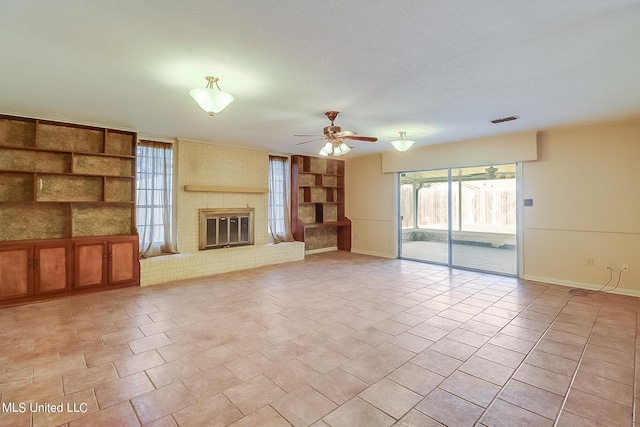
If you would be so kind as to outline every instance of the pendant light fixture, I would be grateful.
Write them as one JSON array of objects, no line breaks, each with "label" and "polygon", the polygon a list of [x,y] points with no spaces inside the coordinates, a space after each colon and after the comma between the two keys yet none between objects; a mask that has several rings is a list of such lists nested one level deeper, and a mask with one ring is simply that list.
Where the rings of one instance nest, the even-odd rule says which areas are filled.
[{"label": "pendant light fixture", "polygon": [[406,139],[406,132],[402,131],[400,133],[399,131],[400,137],[401,138],[391,141],[390,142],[395,149],[400,152],[404,152],[410,149],[411,147],[415,142],[414,140]]},{"label": "pendant light fixture", "polygon": [[[189,93],[193,99],[197,102],[200,107],[211,116],[224,110],[230,103],[234,101],[234,97],[230,94],[221,90],[218,84],[219,78],[207,75],[206,80],[208,81],[206,88],[200,88],[192,89]],[[216,88],[213,87],[215,83]]]}]

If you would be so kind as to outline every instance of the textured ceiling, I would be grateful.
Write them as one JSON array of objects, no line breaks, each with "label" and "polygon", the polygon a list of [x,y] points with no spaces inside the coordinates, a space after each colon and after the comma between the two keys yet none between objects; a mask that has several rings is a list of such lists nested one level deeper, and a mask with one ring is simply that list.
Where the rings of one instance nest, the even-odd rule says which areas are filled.
[{"label": "textured ceiling", "polygon": [[[387,142],[403,129],[419,146],[508,133],[639,117],[640,108],[640,0],[437,1],[411,0],[396,2],[267,0],[205,1],[195,0],[3,1],[0,13],[0,112],[136,130],[145,136],[174,137],[233,145],[264,148],[277,153],[317,154],[321,142],[296,146],[302,139],[292,134],[318,134],[329,123],[322,112],[330,109],[342,112],[335,124],[380,139],[374,144],[353,141],[350,156],[393,149]],[[235,95],[235,102],[215,117],[208,117],[187,94],[191,88],[206,86],[206,75],[219,76],[221,88]],[[514,115],[521,119],[494,126],[489,120]]]}]

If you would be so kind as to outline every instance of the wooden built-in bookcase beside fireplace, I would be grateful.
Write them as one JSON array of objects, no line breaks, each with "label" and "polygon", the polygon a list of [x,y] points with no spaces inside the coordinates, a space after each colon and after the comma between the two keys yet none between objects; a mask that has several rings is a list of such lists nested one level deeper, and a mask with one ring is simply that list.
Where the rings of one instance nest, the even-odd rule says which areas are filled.
[{"label": "wooden built-in bookcase beside fireplace", "polygon": [[78,293],[139,285],[138,239],[135,220],[136,168],[137,133],[132,132],[35,119],[0,115],[0,306]]},{"label": "wooden built-in bookcase beside fireplace", "polygon": [[291,205],[291,212],[292,232],[295,240],[305,242],[306,251],[335,247],[341,250],[351,251],[351,222],[345,215],[345,164],[343,160],[296,155],[292,155],[291,160],[291,186],[292,190]]}]

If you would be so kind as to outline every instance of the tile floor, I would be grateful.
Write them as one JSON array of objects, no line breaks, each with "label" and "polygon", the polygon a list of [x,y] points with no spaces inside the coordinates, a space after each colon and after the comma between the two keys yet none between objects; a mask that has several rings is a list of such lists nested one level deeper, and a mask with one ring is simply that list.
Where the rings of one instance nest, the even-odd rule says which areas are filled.
[{"label": "tile floor", "polygon": [[[402,260],[390,260],[339,252],[308,256],[305,261],[144,288],[131,288],[16,307],[0,309],[0,425],[23,426],[204,426],[442,426],[572,426],[633,425],[635,401],[638,298],[599,293],[581,297],[569,295],[568,288]],[[30,410],[31,401],[41,405],[35,413]]]}]

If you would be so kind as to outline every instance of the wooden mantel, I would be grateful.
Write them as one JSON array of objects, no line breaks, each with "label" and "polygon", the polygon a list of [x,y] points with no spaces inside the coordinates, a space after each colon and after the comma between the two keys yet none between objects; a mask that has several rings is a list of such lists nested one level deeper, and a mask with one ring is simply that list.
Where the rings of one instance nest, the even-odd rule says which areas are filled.
[{"label": "wooden mantel", "polygon": [[242,187],[220,186],[198,185],[184,185],[184,191],[189,192],[214,192],[237,193],[268,193],[268,187]]}]

